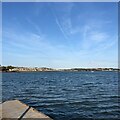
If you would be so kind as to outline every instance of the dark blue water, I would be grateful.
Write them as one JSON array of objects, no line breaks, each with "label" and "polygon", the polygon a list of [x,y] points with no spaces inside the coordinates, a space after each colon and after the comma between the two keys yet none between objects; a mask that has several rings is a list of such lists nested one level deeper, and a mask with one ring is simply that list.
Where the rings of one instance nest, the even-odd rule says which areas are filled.
[{"label": "dark blue water", "polygon": [[24,73],[3,73],[3,78],[2,82],[3,88],[3,101],[15,99],[18,99],[44,113],[50,116],[55,120],[77,120],[81,119],[83,120],[87,118],[98,119],[108,119],[108,120],[112,119],[116,120],[120,114],[120,108],[118,102],[119,97],[118,94],[118,73],[116,72],[93,72],[95,73],[89,72],[28,72]]}]

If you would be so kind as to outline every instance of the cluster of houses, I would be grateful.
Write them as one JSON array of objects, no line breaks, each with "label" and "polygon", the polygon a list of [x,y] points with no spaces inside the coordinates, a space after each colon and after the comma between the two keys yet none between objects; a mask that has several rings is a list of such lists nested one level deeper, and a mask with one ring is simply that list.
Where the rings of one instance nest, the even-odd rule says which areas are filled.
[{"label": "cluster of houses", "polygon": [[8,66],[4,67],[6,66],[0,66],[0,71],[7,72],[23,72],[27,71],[25,72],[29,71],[27,72],[32,71],[54,71],[54,69],[44,67],[40,68],[36,67],[32,68],[33,67],[18,67]]},{"label": "cluster of houses", "polygon": [[13,71],[52,71],[54,70],[50,68],[46,68],[44,67],[40,68],[34,67],[36,68],[24,67],[16,67],[12,69],[10,69],[8,70],[12,72]]}]

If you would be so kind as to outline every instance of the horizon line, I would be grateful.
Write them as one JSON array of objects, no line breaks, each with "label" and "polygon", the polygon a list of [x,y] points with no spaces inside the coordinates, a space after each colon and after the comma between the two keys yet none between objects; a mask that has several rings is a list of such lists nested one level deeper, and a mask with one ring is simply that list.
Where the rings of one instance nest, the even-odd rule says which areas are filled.
[{"label": "horizon line", "polygon": [[66,68],[62,68],[48,67],[44,66],[38,67],[40,66],[33,66],[35,67],[31,66],[21,66],[7,65],[1,65],[0,63],[0,66],[6,66],[4,67],[10,66],[17,67],[21,67],[34,68],[46,68],[59,69],[76,69],[77,68],[77,69],[81,68],[86,69],[90,69],[103,68],[108,68],[119,69],[119,67],[73,67]]}]

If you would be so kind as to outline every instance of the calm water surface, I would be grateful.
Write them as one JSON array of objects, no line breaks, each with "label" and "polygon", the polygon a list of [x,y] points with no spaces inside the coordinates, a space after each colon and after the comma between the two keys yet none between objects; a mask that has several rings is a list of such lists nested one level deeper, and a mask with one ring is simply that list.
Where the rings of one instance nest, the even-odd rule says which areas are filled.
[{"label": "calm water surface", "polygon": [[111,120],[112,119],[116,120],[120,114],[120,108],[118,104],[118,98],[119,100],[118,91],[118,73],[116,72],[62,72],[27,72],[25,73],[3,73],[3,78],[2,82],[3,88],[3,101],[15,99],[18,99],[44,113],[50,116],[55,120],[78,120],[82,119],[83,120],[87,118],[98,119],[98,118]]}]

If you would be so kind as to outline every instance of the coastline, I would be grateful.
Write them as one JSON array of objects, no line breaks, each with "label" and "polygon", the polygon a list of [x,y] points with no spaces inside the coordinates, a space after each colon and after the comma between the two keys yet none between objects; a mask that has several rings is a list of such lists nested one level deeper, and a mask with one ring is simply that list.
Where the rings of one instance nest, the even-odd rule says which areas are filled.
[{"label": "coastline", "polygon": [[67,68],[63,69],[65,68],[61,69],[59,67],[59,69],[44,67],[23,67],[9,66],[0,66],[0,72],[64,72],[62,71],[67,72],[79,72],[88,71],[92,72],[99,71],[120,71],[120,69],[118,68],[71,68],[65,69]]}]

